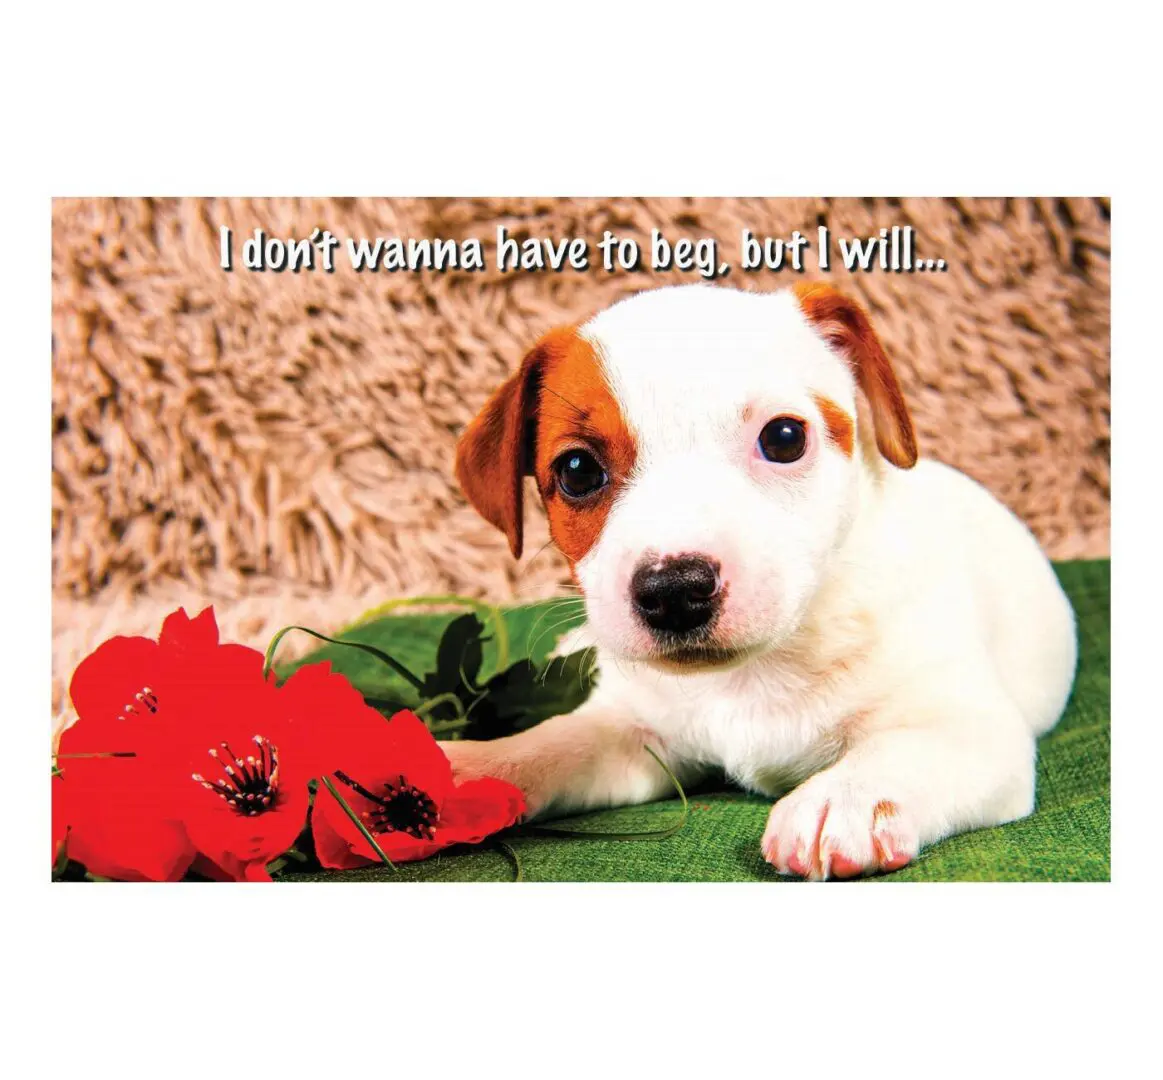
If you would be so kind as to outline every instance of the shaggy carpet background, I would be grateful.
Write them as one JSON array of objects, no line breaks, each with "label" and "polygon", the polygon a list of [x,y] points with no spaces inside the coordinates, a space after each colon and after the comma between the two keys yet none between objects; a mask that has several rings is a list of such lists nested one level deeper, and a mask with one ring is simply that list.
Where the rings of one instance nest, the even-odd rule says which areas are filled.
[{"label": "shaggy carpet background", "polygon": [[[549,593],[563,575],[538,512],[531,508],[526,560],[514,565],[502,538],[468,508],[452,480],[452,446],[464,424],[540,333],[650,285],[700,279],[679,273],[354,272],[341,254],[335,272],[227,273],[219,268],[219,225],[234,229],[237,249],[256,226],[284,239],[324,227],[341,236],[480,237],[490,258],[498,224],[515,236],[600,238],[606,228],[648,247],[652,227],[674,238],[717,236],[721,257],[735,261],[741,229],[780,237],[828,224],[836,236],[868,236],[891,224],[914,226],[921,256],[947,259],[946,273],[831,273],[832,281],[865,303],[904,384],[924,452],[979,478],[1029,523],[1054,559],[1109,555],[1109,201],[1100,199],[491,199],[57,200],[53,207],[53,708],[60,709],[71,670],[92,647],[113,633],[155,633],[168,609],[214,602],[225,637],[262,647],[276,628],[293,621],[331,630],[388,596],[454,592],[524,600]],[[735,267],[724,285],[772,290],[800,279],[794,272],[743,274]]]}]

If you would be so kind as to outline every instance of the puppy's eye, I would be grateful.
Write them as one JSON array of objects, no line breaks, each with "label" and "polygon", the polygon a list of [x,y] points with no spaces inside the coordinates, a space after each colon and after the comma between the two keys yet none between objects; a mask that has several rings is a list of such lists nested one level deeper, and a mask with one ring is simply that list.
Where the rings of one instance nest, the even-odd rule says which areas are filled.
[{"label": "puppy's eye", "polygon": [[793,417],[781,416],[770,420],[761,431],[758,441],[759,450],[763,457],[769,461],[781,463],[792,463],[803,457],[807,444],[807,433],[803,422]]},{"label": "puppy's eye", "polygon": [[608,482],[608,476],[598,461],[590,454],[583,450],[572,450],[562,455],[555,463],[554,467],[557,477],[559,489],[567,498],[579,499],[600,489]]}]

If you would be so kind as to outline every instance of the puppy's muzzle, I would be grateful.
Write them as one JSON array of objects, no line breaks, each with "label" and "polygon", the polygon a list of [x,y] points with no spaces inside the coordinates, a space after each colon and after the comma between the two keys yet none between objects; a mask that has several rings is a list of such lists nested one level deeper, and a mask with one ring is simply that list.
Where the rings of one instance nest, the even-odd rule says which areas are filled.
[{"label": "puppy's muzzle", "polygon": [[681,637],[692,636],[712,621],[720,606],[722,594],[718,563],[700,555],[681,555],[660,559],[652,558],[640,564],[631,578],[630,593],[634,609],[643,623],[656,633]]}]

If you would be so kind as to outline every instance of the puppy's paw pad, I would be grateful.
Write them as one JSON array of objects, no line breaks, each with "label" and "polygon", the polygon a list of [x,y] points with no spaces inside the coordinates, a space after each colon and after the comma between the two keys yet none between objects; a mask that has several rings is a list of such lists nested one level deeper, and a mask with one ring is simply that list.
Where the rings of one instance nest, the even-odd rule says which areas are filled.
[{"label": "puppy's paw pad", "polygon": [[832,852],[829,863],[832,876],[843,879],[856,877],[861,875],[865,869],[858,861],[848,858],[839,852]]},{"label": "puppy's paw pad", "polygon": [[793,874],[797,876],[807,876],[810,871],[810,864],[805,853],[801,852],[793,852],[788,856],[787,863],[787,869]]},{"label": "puppy's paw pad", "polygon": [[870,796],[860,786],[821,774],[781,799],[772,809],[762,844],[763,857],[782,874],[815,880],[854,878],[866,874],[900,869],[911,861],[918,849],[915,830],[895,802]]}]

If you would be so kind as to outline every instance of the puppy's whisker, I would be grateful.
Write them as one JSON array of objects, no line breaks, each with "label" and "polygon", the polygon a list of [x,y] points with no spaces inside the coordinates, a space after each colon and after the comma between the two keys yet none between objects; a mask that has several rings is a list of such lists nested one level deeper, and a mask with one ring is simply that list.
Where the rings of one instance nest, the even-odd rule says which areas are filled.
[{"label": "puppy's whisker", "polygon": [[[581,587],[568,584],[558,584],[551,586],[535,583],[528,583],[513,590],[515,595],[529,594],[539,590],[550,588],[557,589],[565,589],[579,594],[583,593]],[[552,594],[543,598],[546,599],[553,599]]]},{"label": "puppy's whisker", "polygon": [[550,539],[528,558],[519,571],[519,575],[523,576],[542,553],[552,545],[553,541]]},{"label": "puppy's whisker", "polygon": [[[546,633],[550,633],[557,629],[577,622],[580,609],[560,607],[542,614],[530,632],[529,638],[531,642],[538,643]],[[546,624],[545,619],[552,616],[553,621]]]},{"label": "puppy's whisker", "polygon": [[563,605],[583,605],[586,599],[582,596],[558,596],[554,597],[546,597],[533,603],[545,604],[547,608],[551,609],[559,607]]},{"label": "puppy's whisker", "polygon": [[[543,685],[547,680],[552,669],[552,666],[555,661],[560,660],[562,674],[564,674],[566,664],[569,658],[568,654],[564,654],[560,656],[551,657],[549,663],[542,675],[541,681]],[[582,677],[584,682],[584,675]]]},{"label": "puppy's whisker", "polygon": [[584,606],[571,600],[563,599],[546,606],[544,610],[539,613],[528,633],[527,638],[531,639],[547,618],[556,617],[563,614],[572,616],[584,610]]},{"label": "puppy's whisker", "polygon": [[575,623],[575,616],[571,613],[564,618],[557,621],[550,625],[544,627],[533,642],[529,646],[528,652],[530,656],[534,655],[537,647],[545,637],[551,634],[555,631],[560,630],[564,632],[564,628],[568,627]]},{"label": "puppy's whisker", "polygon": [[579,609],[571,606],[580,602],[570,598],[563,598],[548,605],[535,621],[527,636],[526,646],[528,655],[532,655],[536,643],[540,643],[541,635],[533,637],[548,617],[565,614],[565,618],[557,621],[543,632],[548,632],[559,626],[564,626],[575,619]]}]

